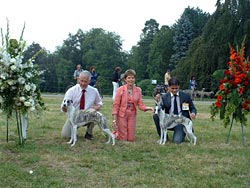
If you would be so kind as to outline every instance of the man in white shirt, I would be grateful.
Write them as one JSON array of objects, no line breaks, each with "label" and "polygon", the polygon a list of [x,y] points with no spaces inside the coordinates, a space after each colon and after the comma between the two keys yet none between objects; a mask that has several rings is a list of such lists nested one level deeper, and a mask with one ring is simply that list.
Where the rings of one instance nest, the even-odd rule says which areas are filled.
[{"label": "man in white shirt", "polygon": [[[83,91],[84,90],[85,99],[84,108],[82,109],[86,110],[91,108],[96,110],[100,110],[100,109],[103,104],[102,99],[97,89],[89,85],[91,78],[91,73],[85,70],[80,73],[79,78],[79,83],[69,89],[68,90],[65,94],[63,101],[65,100],[71,100],[73,101],[73,105],[76,109],[80,109],[80,104]],[[64,125],[62,129],[61,136],[69,138],[71,135],[71,126],[67,120]],[[85,135],[85,139],[93,140],[93,135],[92,131],[94,126],[94,123],[89,123],[87,126],[87,131]],[[61,108],[62,112],[67,112],[67,108],[63,106],[63,102],[62,101]]]}]

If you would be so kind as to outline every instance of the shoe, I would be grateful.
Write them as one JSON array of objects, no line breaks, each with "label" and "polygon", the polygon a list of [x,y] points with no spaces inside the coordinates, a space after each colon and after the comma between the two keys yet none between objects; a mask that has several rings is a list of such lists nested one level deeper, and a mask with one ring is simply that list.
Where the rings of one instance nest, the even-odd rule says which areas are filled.
[{"label": "shoe", "polygon": [[92,140],[93,140],[93,135],[90,134],[86,132],[85,137],[85,139]]}]

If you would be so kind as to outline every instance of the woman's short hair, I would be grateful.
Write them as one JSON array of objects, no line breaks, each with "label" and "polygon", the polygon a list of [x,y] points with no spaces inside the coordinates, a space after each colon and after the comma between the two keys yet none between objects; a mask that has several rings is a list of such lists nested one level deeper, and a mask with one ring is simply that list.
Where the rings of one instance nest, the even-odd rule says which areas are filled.
[{"label": "woman's short hair", "polygon": [[131,75],[135,77],[136,77],[136,73],[135,70],[131,69],[129,69],[125,71],[124,75],[124,79],[126,79],[126,77],[130,75],[131,77]]}]

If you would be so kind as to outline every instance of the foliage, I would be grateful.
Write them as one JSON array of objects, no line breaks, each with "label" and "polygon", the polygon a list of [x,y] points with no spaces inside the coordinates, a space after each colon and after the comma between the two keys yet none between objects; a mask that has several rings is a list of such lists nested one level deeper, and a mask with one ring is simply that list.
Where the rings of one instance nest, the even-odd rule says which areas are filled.
[{"label": "foliage", "polygon": [[152,86],[151,80],[147,79],[143,80],[137,83],[137,84],[142,90],[142,94],[145,96],[152,96],[153,90],[155,86],[153,84]]},{"label": "foliage", "polygon": [[193,37],[195,38],[202,35],[203,28],[207,22],[210,16],[210,14],[202,11],[202,10],[197,7],[198,8],[192,8],[188,6],[184,11],[182,15],[184,15],[191,21],[192,25]]},{"label": "foliage", "polygon": [[[85,35],[84,43],[82,43],[82,49],[84,53],[83,54],[82,58],[86,70],[89,70],[91,66],[95,66],[97,71],[101,76],[105,77],[110,76],[111,79],[111,77],[112,71],[113,73],[115,67],[119,66],[123,68],[124,67],[123,54],[121,51],[121,45],[122,45],[121,41],[120,36],[119,36],[112,32],[108,32],[102,29],[98,28],[94,28],[89,31]],[[109,69],[106,68],[108,67]]]},{"label": "foliage", "polygon": [[[250,16],[247,12],[249,11],[250,4],[250,0],[244,0],[240,1],[225,1],[225,3],[217,4],[217,9],[209,18],[202,30],[202,33],[197,41],[197,37],[191,44],[188,50],[186,57],[179,62],[180,66],[177,67],[178,77],[181,77],[181,80],[188,80],[191,74],[194,74],[199,82],[201,87],[210,90],[214,91],[217,86],[216,80],[211,79],[211,75],[218,69],[225,69],[229,51],[228,47],[228,43],[235,45],[241,43],[245,35],[249,36],[245,40],[246,46],[250,46],[250,42],[249,38],[250,32]],[[246,48],[246,53],[249,54],[250,48]],[[237,2],[236,5],[233,3]]]},{"label": "foliage", "polygon": [[1,32],[2,36],[2,45],[0,49],[0,79],[0,107],[7,115],[9,117],[11,116],[13,108],[19,108],[24,115],[28,110],[33,111],[40,109],[44,104],[42,100],[41,95],[39,88],[39,76],[44,72],[39,70],[39,67],[33,63],[34,56],[25,62],[23,62],[23,53],[25,49],[26,44],[21,35],[20,40],[12,39],[9,36],[9,27],[5,36],[3,36],[3,32]]},{"label": "foliage", "polygon": [[148,40],[152,40],[157,33],[158,33],[159,29],[159,24],[155,19],[151,19],[146,21],[144,26],[145,26],[142,30],[143,32],[140,37],[141,37],[141,41]]},{"label": "foliage", "polygon": [[82,45],[84,42],[85,38],[85,34],[80,28],[75,34],[69,33],[68,38],[65,40],[64,41],[62,46],[58,48],[56,53],[59,57],[60,59],[64,59],[68,61],[72,62],[72,69],[74,70],[78,64],[81,64],[84,69],[86,69],[84,64],[83,61],[82,57],[84,53],[83,52]]},{"label": "foliage", "polygon": [[172,29],[174,33],[173,40],[174,45],[173,46],[174,53],[172,53],[170,61],[171,63],[171,67],[176,68],[176,67],[181,60],[186,57],[186,54],[190,46],[194,39],[200,36],[201,36],[204,25],[206,24],[209,17],[209,14],[204,12],[198,8],[194,9],[189,7],[184,10],[184,11],[181,16],[181,18],[177,20],[177,22],[173,25]]},{"label": "foliage", "polygon": [[173,67],[176,67],[180,60],[186,56],[186,53],[194,37],[194,32],[192,31],[193,25],[192,27],[192,22],[189,20],[187,16],[183,15],[182,16],[173,27],[174,33],[173,40],[174,46],[173,44],[174,55],[173,53],[170,60],[172,68]]},{"label": "foliage", "polygon": [[137,75],[137,80],[151,79],[149,77],[148,67],[150,62],[149,63],[149,58],[151,47],[151,45],[155,37],[159,31],[159,25],[157,21],[153,19],[151,19],[146,21],[143,30],[142,28],[143,33],[140,36],[140,41],[139,41],[137,46],[133,48],[132,49],[132,55],[130,56],[129,63],[129,67],[131,67],[136,71]]},{"label": "foliage", "polygon": [[64,42],[62,47],[58,49],[54,55],[53,62],[56,63],[54,72],[56,73],[57,81],[60,91],[64,91],[66,87],[69,83],[73,81],[72,76],[77,64],[81,64],[83,69],[89,70],[91,66],[95,66],[97,71],[103,79],[99,82],[102,86],[102,88],[110,88],[111,82],[111,76],[113,71],[115,67],[119,66],[125,68],[126,57],[122,51],[121,53],[121,47],[122,43],[119,36],[112,32],[108,32],[100,28],[94,28],[89,31],[85,32],[80,30],[75,34],[69,34],[68,38]]},{"label": "foliage", "polygon": [[213,120],[216,114],[220,113],[220,119],[223,119],[224,125],[226,126],[234,119],[244,125],[246,125],[247,120],[246,116],[250,111],[250,61],[245,58],[245,48],[243,42],[241,49],[236,51],[231,45],[230,48],[230,60],[228,63],[228,69],[224,71],[224,78],[220,80],[219,90],[216,94],[217,98],[216,102],[212,104],[211,109],[211,117]]},{"label": "foliage", "polygon": [[172,70],[173,67],[170,67],[170,58],[173,52],[172,48],[173,44],[173,34],[171,28],[167,26],[162,26],[158,33],[155,36],[152,42],[150,47],[149,58],[149,62],[147,67],[147,71],[149,74],[149,78],[152,79],[156,80],[159,82],[164,82],[164,77],[165,73],[168,69]]}]

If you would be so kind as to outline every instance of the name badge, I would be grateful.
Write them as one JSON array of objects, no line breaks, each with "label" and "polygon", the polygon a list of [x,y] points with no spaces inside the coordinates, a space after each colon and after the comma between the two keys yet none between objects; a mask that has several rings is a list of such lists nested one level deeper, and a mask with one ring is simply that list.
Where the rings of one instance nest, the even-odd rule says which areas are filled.
[{"label": "name badge", "polygon": [[182,110],[189,110],[189,104],[187,103],[183,103],[182,106]]}]

